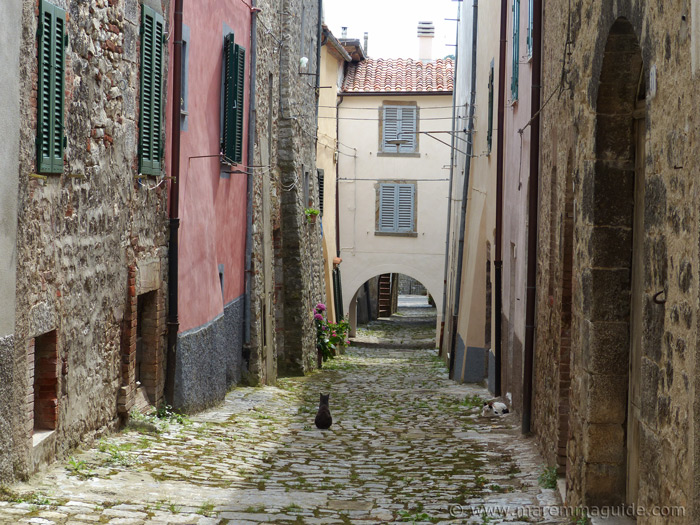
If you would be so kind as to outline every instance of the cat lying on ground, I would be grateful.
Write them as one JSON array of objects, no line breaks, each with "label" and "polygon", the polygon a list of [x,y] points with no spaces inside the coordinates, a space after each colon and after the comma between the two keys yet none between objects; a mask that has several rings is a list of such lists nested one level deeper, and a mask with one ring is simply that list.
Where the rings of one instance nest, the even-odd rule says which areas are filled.
[{"label": "cat lying on ground", "polygon": [[315,424],[317,428],[325,430],[330,428],[332,424],[332,418],[329,407],[329,394],[326,395],[320,394],[320,402],[318,411],[315,420]]},{"label": "cat lying on ground", "polygon": [[487,417],[494,416],[498,416],[509,413],[509,409],[508,409],[506,404],[496,401],[490,401],[484,403],[481,415]]}]

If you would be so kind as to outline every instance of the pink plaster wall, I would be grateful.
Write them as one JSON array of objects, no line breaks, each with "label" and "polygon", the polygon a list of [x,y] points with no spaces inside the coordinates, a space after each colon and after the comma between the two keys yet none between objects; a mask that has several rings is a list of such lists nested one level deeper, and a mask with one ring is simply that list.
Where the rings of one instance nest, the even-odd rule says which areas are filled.
[{"label": "pink plaster wall", "polygon": [[[220,149],[220,108],[224,29],[224,23],[234,31],[235,41],[246,48],[246,68],[243,160],[241,165],[231,168],[244,170],[247,164],[247,148],[250,60],[250,26],[251,16],[249,8],[240,0],[199,0],[195,3],[185,2],[183,23],[190,28],[188,91],[188,130],[181,133],[181,166],[179,192],[180,203],[179,264],[179,316],[181,332],[203,325],[221,314],[224,306],[244,293],[244,267],[246,220],[246,174],[231,174],[229,179],[220,177],[221,168],[218,157],[194,159],[189,157],[218,154]],[[172,94],[169,89],[166,107],[166,170],[171,176]],[[218,270],[218,264],[225,264],[224,295],[222,299]],[[172,86],[173,38],[169,42],[170,57],[168,87]]]}]

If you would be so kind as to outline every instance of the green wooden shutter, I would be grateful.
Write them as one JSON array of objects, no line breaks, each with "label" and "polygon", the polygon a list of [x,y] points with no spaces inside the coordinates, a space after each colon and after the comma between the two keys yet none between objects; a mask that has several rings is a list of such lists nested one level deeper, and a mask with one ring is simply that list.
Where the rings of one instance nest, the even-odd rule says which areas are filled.
[{"label": "green wooden shutter", "polygon": [[487,149],[490,154],[492,149],[493,137],[493,115],[494,93],[494,60],[492,60],[490,66],[488,89],[488,120],[487,143]]},{"label": "green wooden shutter", "polygon": [[520,0],[513,0],[513,31],[512,54],[512,72],[511,87],[512,101],[518,100],[518,88],[519,66],[519,28],[520,24],[519,20],[520,16]]},{"label": "green wooden shutter", "polygon": [[141,45],[141,80],[139,134],[139,172],[145,175],[161,175],[162,144],[161,139],[162,115],[162,79],[164,35],[164,22],[163,17],[147,6],[142,6]]},{"label": "green wooden shutter", "polygon": [[320,214],[323,215],[324,209],[324,194],[325,190],[324,185],[325,173],[324,169],[317,169],[317,177],[319,200],[319,206]]},{"label": "green wooden shutter", "polygon": [[39,34],[39,57],[37,115],[37,161],[38,171],[45,173],[61,173],[63,169],[64,135],[65,54],[65,49],[67,42],[65,11],[47,2],[42,0],[40,7]]},{"label": "green wooden shutter", "polygon": [[235,114],[236,114],[235,125],[234,153],[233,160],[238,163],[242,162],[243,142],[244,100],[245,76],[245,48],[237,44],[235,46],[235,99],[236,103]]},{"label": "green wooden shutter", "polygon": [[226,35],[224,42],[224,81],[223,90],[224,92],[223,101],[224,106],[223,111],[222,151],[226,160],[233,161],[235,156],[235,142],[236,108],[235,85],[236,57],[234,39],[233,33]]}]

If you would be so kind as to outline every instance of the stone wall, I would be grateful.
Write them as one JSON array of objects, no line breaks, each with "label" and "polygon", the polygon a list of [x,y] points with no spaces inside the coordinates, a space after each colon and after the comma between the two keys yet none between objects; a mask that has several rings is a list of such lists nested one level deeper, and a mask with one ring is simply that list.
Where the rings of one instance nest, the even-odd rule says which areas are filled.
[{"label": "stone wall", "polygon": [[309,59],[307,73],[316,73],[316,54],[319,30],[317,20],[318,4],[316,0],[290,0],[283,2],[258,0],[255,5],[263,10],[257,15],[257,41],[254,156],[253,165],[262,167],[253,170],[253,253],[251,279],[251,329],[247,378],[250,383],[274,384],[277,375],[305,373],[316,367],[315,332],[313,321],[313,308],[317,302],[324,302],[323,262],[320,223],[308,224],[303,210],[309,206],[318,206],[318,195],[315,156],[316,109],[315,76],[302,74],[299,63],[302,50]]},{"label": "stone wall", "polygon": [[[117,400],[122,382],[122,324],[129,301],[129,268],[152,260],[163,283],[166,270],[166,185],[152,177],[137,179],[140,2],[136,0],[56,0],[55,5],[66,10],[68,42],[66,53],[65,133],[67,140],[63,173],[41,179],[30,175],[36,173],[37,38],[38,0],[23,0],[21,52],[27,59],[21,62],[21,127],[19,190],[16,325],[14,354],[10,366],[13,389],[23,401],[32,384],[27,349],[32,339],[55,330],[59,365],[56,430],[42,451],[32,445],[31,412],[24,410],[13,428],[10,441],[13,460],[13,476],[24,477],[40,464],[117,424]],[[167,14],[168,0],[158,7]]]},{"label": "stone wall", "polygon": [[[543,29],[543,102],[554,90],[562,90],[543,111],[538,262],[537,336],[534,405],[534,427],[548,463],[555,464],[563,427],[559,415],[564,399],[566,360],[560,355],[570,335],[571,382],[566,474],[568,503],[603,504],[633,502],[639,505],[681,505],[687,509],[685,523],[692,523],[700,484],[695,481],[695,459],[698,455],[696,386],[698,230],[694,188],[689,169],[699,161],[691,145],[697,138],[698,121],[693,110],[696,79],[689,63],[691,36],[687,3],[661,4],[623,0],[603,3],[586,0],[572,3],[571,13],[566,9],[545,9]],[[625,485],[636,465],[639,473],[638,494]],[[627,424],[631,410],[639,412],[637,428]],[[638,354],[630,350],[630,334],[639,338]],[[665,517],[639,519],[644,523],[669,523]],[[628,435],[638,434],[638,446],[629,446]],[[573,211],[573,228],[567,228],[567,209]],[[640,123],[641,139],[635,140],[635,120]],[[567,242],[572,246],[572,263],[567,262]],[[639,312],[640,327],[635,329],[635,311]],[[567,287],[571,287],[571,302],[567,302]],[[644,151],[635,164],[635,152]],[[639,269],[639,284],[632,280]],[[628,406],[628,395],[637,406]]]}]

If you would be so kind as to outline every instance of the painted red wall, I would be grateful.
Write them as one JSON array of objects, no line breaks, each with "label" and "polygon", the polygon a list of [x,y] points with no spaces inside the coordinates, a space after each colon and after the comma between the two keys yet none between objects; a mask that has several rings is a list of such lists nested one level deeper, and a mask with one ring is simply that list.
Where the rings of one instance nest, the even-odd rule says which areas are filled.
[{"label": "painted red wall", "polygon": [[[246,48],[246,69],[243,161],[241,165],[226,169],[247,169],[247,148],[250,60],[250,30],[251,14],[249,9],[241,0],[199,0],[195,3],[185,2],[183,22],[190,29],[188,81],[188,129],[181,133],[181,166],[179,190],[180,206],[179,254],[179,316],[181,332],[206,324],[222,313],[224,306],[244,294],[244,266],[246,223],[246,174],[233,173],[227,178],[221,177],[221,166],[218,158],[191,158],[209,155],[218,155],[220,148],[220,109],[223,54],[224,24],[234,32],[236,42]],[[166,170],[171,176],[172,94],[169,89],[166,107]],[[172,86],[173,38],[169,40],[170,60],[168,87]],[[224,293],[222,297],[218,271],[218,264],[224,264]]]}]

